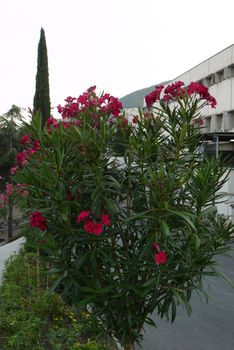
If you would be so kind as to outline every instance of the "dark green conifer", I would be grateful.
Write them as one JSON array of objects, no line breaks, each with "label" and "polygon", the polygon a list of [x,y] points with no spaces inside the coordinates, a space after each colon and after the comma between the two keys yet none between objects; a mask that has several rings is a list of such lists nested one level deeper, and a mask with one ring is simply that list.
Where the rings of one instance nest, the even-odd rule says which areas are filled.
[{"label": "dark green conifer", "polygon": [[41,28],[40,38],[38,46],[38,57],[37,66],[36,85],[36,89],[34,97],[34,112],[35,114],[38,110],[41,114],[42,120],[42,126],[44,126],[47,120],[50,116],[50,104],[49,83],[48,60],[47,53],[47,49],[44,29]]}]

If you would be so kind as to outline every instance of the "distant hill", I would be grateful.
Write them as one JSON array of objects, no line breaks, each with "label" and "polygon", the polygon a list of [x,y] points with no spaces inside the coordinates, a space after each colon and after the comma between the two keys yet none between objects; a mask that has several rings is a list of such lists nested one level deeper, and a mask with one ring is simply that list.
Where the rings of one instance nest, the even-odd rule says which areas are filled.
[{"label": "distant hill", "polygon": [[[155,84],[155,85],[145,88],[138,90],[127,95],[119,99],[121,103],[122,103],[124,108],[131,108],[138,107],[142,108],[143,106],[144,97],[152,91],[153,91],[156,85],[161,85],[159,84]],[[164,85],[168,83],[169,81],[161,83]]]}]

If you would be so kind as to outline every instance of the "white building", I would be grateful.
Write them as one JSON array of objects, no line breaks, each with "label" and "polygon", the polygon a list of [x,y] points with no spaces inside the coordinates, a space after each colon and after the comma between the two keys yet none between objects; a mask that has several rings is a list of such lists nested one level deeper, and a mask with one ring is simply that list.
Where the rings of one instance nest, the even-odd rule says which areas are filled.
[{"label": "white building", "polygon": [[202,117],[204,118],[204,122],[202,131],[206,139],[206,146],[207,150],[213,151],[216,155],[221,154],[227,156],[232,159],[231,171],[229,179],[222,190],[228,193],[227,200],[225,204],[218,205],[218,212],[231,217],[234,223],[234,45],[232,45],[211,57],[172,80],[170,83],[177,81],[183,81],[187,85],[191,82],[199,82],[209,87],[209,93],[217,99],[217,108],[213,109],[207,106],[202,111]]},{"label": "white building", "polygon": [[234,45],[232,45],[199,64],[188,71],[175,78],[172,82],[180,80],[184,82],[187,86],[190,82],[195,81],[201,83],[209,87],[209,93],[217,99],[217,109],[212,109],[211,107],[207,107],[202,111],[205,119],[205,132],[215,132],[234,131]]}]

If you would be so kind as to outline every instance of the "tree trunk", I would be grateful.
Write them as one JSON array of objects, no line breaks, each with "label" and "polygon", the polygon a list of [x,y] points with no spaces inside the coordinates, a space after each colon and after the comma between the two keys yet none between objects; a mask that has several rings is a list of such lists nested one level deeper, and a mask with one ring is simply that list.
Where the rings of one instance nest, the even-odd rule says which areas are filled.
[{"label": "tree trunk", "polygon": [[134,344],[129,342],[130,343],[125,344],[124,346],[124,350],[134,350]]},{"label": "tree trunk", "polygon": [[8,222],[8,240],[10,240],[13,236],[13,201],[10,197],[9,199],[9,205]]},{"label": "tree trunk", "polygon": [[36,267],[37,283],[37,287],[39,291],[40,285],[40,262],[39,260],[40,256],[40,252],[38,248],[36,253],[37,255],[36,263]]}]

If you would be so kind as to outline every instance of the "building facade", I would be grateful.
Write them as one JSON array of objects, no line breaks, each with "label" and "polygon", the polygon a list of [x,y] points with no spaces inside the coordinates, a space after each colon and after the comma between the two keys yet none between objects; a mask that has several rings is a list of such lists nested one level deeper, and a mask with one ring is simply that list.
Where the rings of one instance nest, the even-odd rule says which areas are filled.
[{"label": "building facade", "polygon": [[207,86],[212,96],[216,97],[217,103],[217,108],[213,109],[209,107],[204,108],[203,112],[204,122],[204,132],[208,133],[211,132],[234,132],[234,45],[232,45],[199,64],[188,71],[175,78],[172,82],[180,80],[184,82],[187,86],[190,82],[195,81],[201,83]]},{"label": "building facade", "polygon": [[229,178],[222,190],[228,194],[225,196],[226,202],[217,206],[219,213],[230,217],[234,224],[234,45],[231,45],[223,50],[182,74],[171,81],[170,83],[177,81],[183,81],[187,85],[191,82],[196,82],[201,83],[208,87],[210,94],[216,98],[217,102],[217,108],[213,109],[207,105],[202,111],[203,125],[202,130],[205,139],[204,146],[205,151],[213,152],[217,156],[221,155],[225,159],[229,159],[229,165],[231,168]]}]

